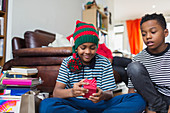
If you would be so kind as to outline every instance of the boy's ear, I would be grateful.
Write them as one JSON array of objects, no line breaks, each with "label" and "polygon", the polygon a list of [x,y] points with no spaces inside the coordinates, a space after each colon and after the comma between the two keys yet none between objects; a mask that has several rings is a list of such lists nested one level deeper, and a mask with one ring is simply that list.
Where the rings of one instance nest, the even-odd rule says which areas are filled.
[{"label": "boy's ear", "polygon": [[165,29],[164,31],[165,37],[167,37],[169,33],[168,29]]},{"label": "boy's ear", "polygon": [[77,52],[77,49],[74,51]]}]

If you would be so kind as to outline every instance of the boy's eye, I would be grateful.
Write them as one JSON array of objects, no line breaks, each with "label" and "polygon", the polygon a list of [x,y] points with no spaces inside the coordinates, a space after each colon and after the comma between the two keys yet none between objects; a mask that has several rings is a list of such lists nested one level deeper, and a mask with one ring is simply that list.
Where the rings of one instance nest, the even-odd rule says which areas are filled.
[{"label": "boy's eye", "polygon": [[144,33],[142,33],[143,38],[145,36],[147,35]]},{"label": "boy's eye", "polygon": [[147,35],[146,34],[142,34],[143,37]]},{"label": "boy's eye", "polygon": [[83,50],[85,50],[86,47],[79,47]]},{"label": "boy's eye", "polygon": [[155,31],[150,32],[153,34],[154,34],[157,32]]},{"label": "boy's eye", "polygon": [[89,49],[95,50],[97,48],[93,46],[94,47],[92,47]]}]

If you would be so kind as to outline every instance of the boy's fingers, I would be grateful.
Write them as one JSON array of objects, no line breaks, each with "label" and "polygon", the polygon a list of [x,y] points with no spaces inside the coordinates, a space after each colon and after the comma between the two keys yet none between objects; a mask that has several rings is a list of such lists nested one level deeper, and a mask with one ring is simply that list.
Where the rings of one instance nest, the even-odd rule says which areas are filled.
[{"label": "boy's fingers", "polygon": [[98,96],[102,94],[104,92],[99,88],[97,86],[97,93],[93,93],[94,96]]},{"label": "boy's fingers", "polygon": [[81,96],[85,95],[86,92],[87,94],[87,89],[81,88],[74,88],[73,90],[73,94],[76,96]]},{"label": "boy's fingers", "polygon": [[78,81],[79,85],[88,85],[89,83],[83,81],[86,79],[82,79],[79,83]]},{"label": "boy's fingers", "polygon": [[77,87],[77,89],[75,86],[74,90],[77,91],[78,91],[82,93],[88,93],[88,89],[86,89],[81,87]]},{"label": "boy's fingers", "polygon": [[79,95],[85,95],[85,93],[83,93],[80,91],[76,91],[75,93]]},{"label": "boy's fingers", "polygon": [[94,103],[99,101],[99,97],[89,96],[89,98],[88,99],[94,102]]},{"label": "boy's fingers", "polygon": [[86,79],[83,79],[79,82],[82,82]]}]

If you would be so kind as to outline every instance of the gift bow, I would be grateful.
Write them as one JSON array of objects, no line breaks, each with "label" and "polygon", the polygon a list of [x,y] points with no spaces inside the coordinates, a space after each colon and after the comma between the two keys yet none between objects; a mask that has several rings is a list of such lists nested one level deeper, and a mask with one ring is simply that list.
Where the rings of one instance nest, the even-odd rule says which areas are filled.
[{"label": "gift bow", "polygon": [[91,80],[85,79],[84,82],[90,83],[88,84],[94,87],[98,86],[97,85],[96,79],[94,78]]}]

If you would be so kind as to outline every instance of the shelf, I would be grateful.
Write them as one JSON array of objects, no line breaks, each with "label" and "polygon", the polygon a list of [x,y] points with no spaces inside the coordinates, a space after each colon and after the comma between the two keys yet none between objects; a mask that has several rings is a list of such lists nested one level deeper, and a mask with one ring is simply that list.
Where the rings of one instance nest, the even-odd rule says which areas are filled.
[{"label": "shelf", "polygon": [[7,31],[7,19],[8,5],[8,0],[1,0],[2,3],[3,1],[2,6],[2,10],[0,10],[0,26],[1,24],[0,30],[3,32],[0,32],[1,36],[0,34],[0,56],[1,54],[0,59],[0,66],[3,66],[5,62],[5,57],[6,59],[5,55],[6,57],[6,42],[7,38],[6,40],[7,36],[6,38],[7,34],[6,35]]},{"label": "shelf", "polygon": [[97,8],[98,9],[100,8],[95,4],[90,4],[88,5],[83,6],[85,7],[85,9]]},{"label": "shelf", "polygon": [[0,14],[5,14],[5,12],[0,10]]},{"label": "shelf", "polygon": [[86,22],[91,23],[95,26],[97,30],[101,30],[103,32],[101,33],[107,34],[108,28],[108,16],[104,14],[104,13],[99,10],[97,9],[99,8],[92,8],[84,10],[83,11],[83,21]]},{"label": "shelf", "polygon": [[0,35],[0,39],[3,39],[4,37],[4,35]]},{"label": "shelf", "polygon": [[5,14],[5,12],[0,10],[0,15],[2,18]]},{"label": "shelf", "polygon": [[107,15],[106,15],[102,12],[99,10],[98,9],[99,12],[102,16],[102,18],[108,18]]}]

